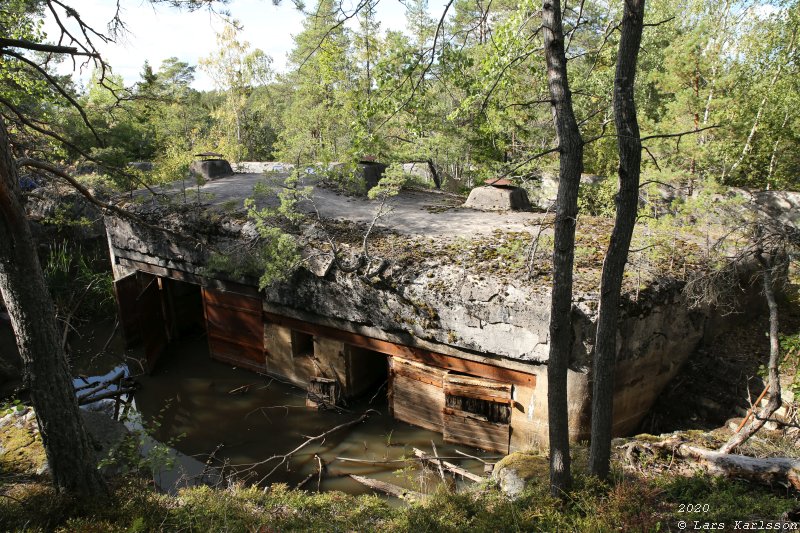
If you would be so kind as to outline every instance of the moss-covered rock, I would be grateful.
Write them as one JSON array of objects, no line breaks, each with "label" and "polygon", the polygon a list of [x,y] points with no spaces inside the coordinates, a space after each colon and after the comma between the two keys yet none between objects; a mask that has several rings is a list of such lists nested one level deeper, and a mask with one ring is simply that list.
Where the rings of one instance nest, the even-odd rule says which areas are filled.
[{"label": "moss-covered rock", "polygon": [[520,496],[529,482],[547,480],[549,473],[549,465],[546,457],[539,455],[522,452],[515,452],[503,458],[496,464],[493,473],[493,477],[498,483],[502,491],[513,498]]},{"label": "moss-covered rock", "polygon": [[6,414],[0,421],[0,470],[6,473],[21,474],[40,474],[47,470],[47,462],[45,452],[36,423],[35,415],[32,409],[27,408]]}]

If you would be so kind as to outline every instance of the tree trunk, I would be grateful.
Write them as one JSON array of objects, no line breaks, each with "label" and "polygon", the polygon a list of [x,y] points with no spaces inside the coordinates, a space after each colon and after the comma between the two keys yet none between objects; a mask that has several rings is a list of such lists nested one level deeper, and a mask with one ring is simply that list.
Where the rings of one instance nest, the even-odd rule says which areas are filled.
[{"label": "tree trunk", "polygon": [[583,166],[583,142],[574,114],[568,80],[560,0],[544,0],[542,13],[544,45],[547,65],[548,82],[553,118],[556,130],[560,157],[559,183],[554,231],[553,274],[550,325],[550,346],[548,364],[548,410],[551,494],[563,498],[571,483],[567,399],[567,374],[573,339],[571,323],[573,269],[578,190]]},{"label": "tree trunk", "polygon": [[82,498],[95,498],[107,495],[107,489],[96,467],[77,402],[56,322],[54,306],[45,284],[44,277],[36,252],[36,247],[20,199],[17,170],[4,121],[0,117],[0,291],[8,309],[24,368],[24,381],[30,392],[55,489],[78,495]]},{"label": "tree trunk", "polygon": [[[764,257],[762,253],[758,253],[757,258],[762,266],[762,279],[764,294],[768,304],[769,312],[769,326],[770,356],[768,364],[768,400],[766,406],[760,413],[756,414],[750,423],[732,436],[719,450],[720,453],[728,454],[745,442],[765,425],[766,421],[781,407],[782,403],[779,368],[780,362],[780,350],[778,332],[778,307],[775,295],[772,276],[774,261]],[[754,412],[758,409],[757,405],[752,407]]]},{"label": "tree trunk", "polygon": [[427,159],[426,162],[428,166],[430,172],[435,185],[436,189],[441,189],[441,180],[439,176],[435,166],[432,159]]},{"label": "tree trunk", "polygon": [[634,84],[638,54],[642,37],[645,0],[627,0],[624,5],[614,87],[614,112],[619,154],[619,191],[616,197],[616,220],[603,266],[598,320],[594,356],[591,436],[589,471],[603,480],[608,477],[612,431],[612,419],[614,376],[616,357],[616,341],[622,282],[637,214],[641,156],[641,143],[634,98]]}]

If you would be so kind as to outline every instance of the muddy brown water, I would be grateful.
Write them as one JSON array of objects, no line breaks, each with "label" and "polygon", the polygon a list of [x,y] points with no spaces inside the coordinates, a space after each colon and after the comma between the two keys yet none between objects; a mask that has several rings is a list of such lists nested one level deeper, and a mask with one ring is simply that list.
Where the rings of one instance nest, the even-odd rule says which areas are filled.
[{"label": "muddy brown water", "polygon": [[[402,423],[389,416],[385,386],[346,406],[347,412],[324,411],[305,407],[305,391],[271,378],[211,360],[204,334],[171,344],[151,375],[137,378],[141,385],[135,396],[136,405],[153,437],[162,442],[168,442],[180,452],[205,462],[212,453],[214,466],[224,466],[224,472],[254,482],[269,483],[282,482],[294,487],[318,469],[317,454],[326,466],[319,490],[339,490],[356,494],[371,491],[349,478],[348,474],[362,475],[425,492],[432,490],[441,481],[437,473],[409,467],[407,463],[368,464],[344,461],[342,457],[368,461],[396,461],[413,456],[413,448],[417,447],[431,454],[433,440],[440,456],[455,457],[452,461],[476,473],[483,473],[483,463],[458,456],[455,449],[493,462],[497,457],[469,447],[445,444],[440,434]],[[318,435],[336,426],[356,419],[369,409],[374,410],[366,421],[341,430],[307,446],[268,476],[279,460],[256,464],[276,455],[285,454],[303,443],[308,437]],[[316,490],[318,480],[317,475],[304,486],[309,490]]]},{"label": "muddy brown water", "polygon": [[[353,494],[372,492],[347,476],[353,473],[429,493],[442,481],[437,472],[420,467],[419,461],[401,461],[414,456],[414,446],[432,454],[432,441],[440,455],[477,474],[483,474],[484,463],[459,456],[456,449],[494,463],[498,456],[465,446],[445,444],[440,434],[398,421],[389,416],[385,384],[346,406],[347,412],[322,411],[305,406],[305,391],[272,378],[210,359],[205,334],[199,333],[168,345],[151,375],[136,376],[140,386],[135,395],[135,404],[151,437],[205,463],[213,453],[212,465],[223,468],[225,475],[264,485],[279,482],[295,486],[318,469],[317,454],[326,466],[319,487],[321,491],[338,490]],[[127,358],[133,375],[142,372],[130,358],[137,356],[135,351],[125,350],[121,332],[115,329],[113,319],[80,325],[70,339],[71,363],[74,374],[87,376],[103,374]],[[369,409],[375,411],[362,423],[343,429],[305,447],[267,477],[278,461],[262,462],[274,455],[286,454],[311,437],[357,418]],[[0,347],[5,358],[18,357],[11,327],[0,329]],[[368,461],[395,461],[383,464],[371,464],[343,461],[342,457]],[[303,487],[307,490],[317,490],[317,475]]]}]

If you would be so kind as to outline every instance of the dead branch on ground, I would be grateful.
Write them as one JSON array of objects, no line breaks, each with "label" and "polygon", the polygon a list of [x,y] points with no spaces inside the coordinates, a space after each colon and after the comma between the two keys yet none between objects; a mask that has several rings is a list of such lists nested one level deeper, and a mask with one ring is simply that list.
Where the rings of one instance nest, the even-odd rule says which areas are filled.
[{"label": "dead branch on ground", "polygon": [[740,478],[768,485],[783,484],[800,490],[800,459],[782,457],[756,458],[710,450],[684,442],[678,436],[672,436],[662,441],[653,444],[634,440],[617,448],[624,450],[626,461],[632,465],[637,464],[636,456],[644,454],[658,455],[662,453],[671,453],[670,468],[676,457],[695,464],[712,475]]}]

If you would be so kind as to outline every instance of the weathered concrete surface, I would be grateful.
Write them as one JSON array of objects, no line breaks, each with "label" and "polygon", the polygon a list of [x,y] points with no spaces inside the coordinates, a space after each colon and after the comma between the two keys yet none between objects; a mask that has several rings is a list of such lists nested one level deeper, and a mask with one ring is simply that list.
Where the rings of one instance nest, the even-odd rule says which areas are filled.
[{"label": "weathered concrete surface", "polygon": [[790,191],[777,191],[771,190],[757,192],[752,194],[755,203],[768,214],[784,224],[788,225],[796,229],[800,228],[800,192]]},{"label": "weathered concrete surface", "polygon": [[[377,226],[408,235],[446,236],[451,237],[461,236],[490,235],[496,230],[507,231],[532,231],[541,218],[541,214],[521,212],[496,213],[460,208],[464,197],[433,191],[417,191],[411,190],[389,199],[388,204],[392,212],[378,222]],[[219,209],[231,203],[240,208],[244,199],[253,195],[253,186],[259,183],[269,183],[277,189],[287,174],[279,172],[272,176],[251,173],[237,174],[208,182],[191,190],[198,190],[204,206]],[[374,217],[379,205],[378,201],[342,194],[329,188],[315,187],[312,196],[313,202],[323,217],[362,223],[369,223]],[[178,182],[170,187],[155,189],[180,201],[182,185]],[[156,205],[156,200],[146,191],[140,191],[137,196],[144,206]],[[273,195],[260,200],[260,205],[278,206],[277,196]],[[302,202],[298,208],[310,213],[315,208],[308,202]],[[303,185],[313,185],[316,181],[310,176]]]},{"label": "weathered concrete surface", "polygon": [[[531,203],[536,206],[544,210],[552,210],[556,200],[558,188],[559,178],[557,174],[549,172],[543,172],[539,178],[528,183],[526,187]],[[581,187],[593,187],[598,185],[603,182],[606,178],[600,176],[589,174],[581,174]]]},{"label": "weathered concrete surface", "polygon": [[[67,186],[49,185],[37,189],[29,194],[25,206],[27,215],[36,239],[40,242],[46,242],[53,239],[56,233],[80,241],[102,237],[105,233],[101,211],[73,188]],[[103,190],[96,189],[91,191],[102,201],[109,197]]]},{"label": "weathered concrete surface", "polygon": [[262,174],[268,172],[285,172],[294,168],[294,165],[281,162],[239,162],[232,165],[237,173],[245,173]]},{"label": "weathered concrete surface", "polygon": [[[544,215],[531,213],[495,213],[456,208],[451,195],[409,191],[391,199],[394,212],[377,226],[393,230],[378,234],[372,246],[373,263],[349,274],[325,261],[313,267],[300,267],[289,280],[269,286],[264,293],[265,308],[272,312],[399,343],[466,358],[481,357],[535,374],[540,385],[530,392],[520,391],[516,416],[528,420],[526,434],[517,441],[516,449],[546,442],[547,414],[546,365],[549,349],[550,285],[548,275],[525,276],[523,270],[507,270],[507,264],[526,257],[525,241],[536,233]],[[628,294],[620,320],[615,415],[615,434],[632,432],[663,388],[705,336],[707,318],[714,313],[707,309],[690,310],[680,299],[681,283],[650,284],[639,294]],[[201,187],[201,197],[209,206],[142,204],[136,208],[161,226],[200,237],[196,242],[133,225],[129,220],[106,219],[112,254],[121,267],[134,268],[146,265],[194,274],[200,279],[227,278],[225,273],[210,274],[205,268],[212,248],[234,250],[236,243],[249,242],[256,236],[252,223],[225,213],[222,207],[250,195],[253,184],[264,176],[238,175],[208,183]],[[598,294],[597,284],[585,283],[576,289],[573,311],[573,342],[569,380],[571,432],[574,439],[586,439],[589,425],[590,363],[594,340]],[[345,218],[358,235],[374,215],[376,203],[317,187],[312,192],[313,203],[328,225]],[[300,229],[298,238],[307,256],[326,256],[326,244],[310,228]],[[229,279],[254,286],[255,279]],[[275,199],[267,197],[261,205],[275,205]],[[312,212],[313,206],[307,203],[300,206]],[[384,258],[385,268],[374,268]],[[501,241],[507,250],[496,250]],[[472,262],[460,260],[465,256],[472,257]]]},{"label": "weathered concrete surface", "polygon": [[210,180],[223,177],[228,176],[233,174],[233,170],[229,162],[223,159],[211,159],[209,160],[204,160],[194,161],[190,164],[189,171],[193,174],[201,177],[207,180]]},{"label": "weathered concrete surface", "polygon": [[463,207],[486,211],[531,211],[531,206],[527,194],[524,189],[516,187],[504,187],[484,186],[473,189]]}]

